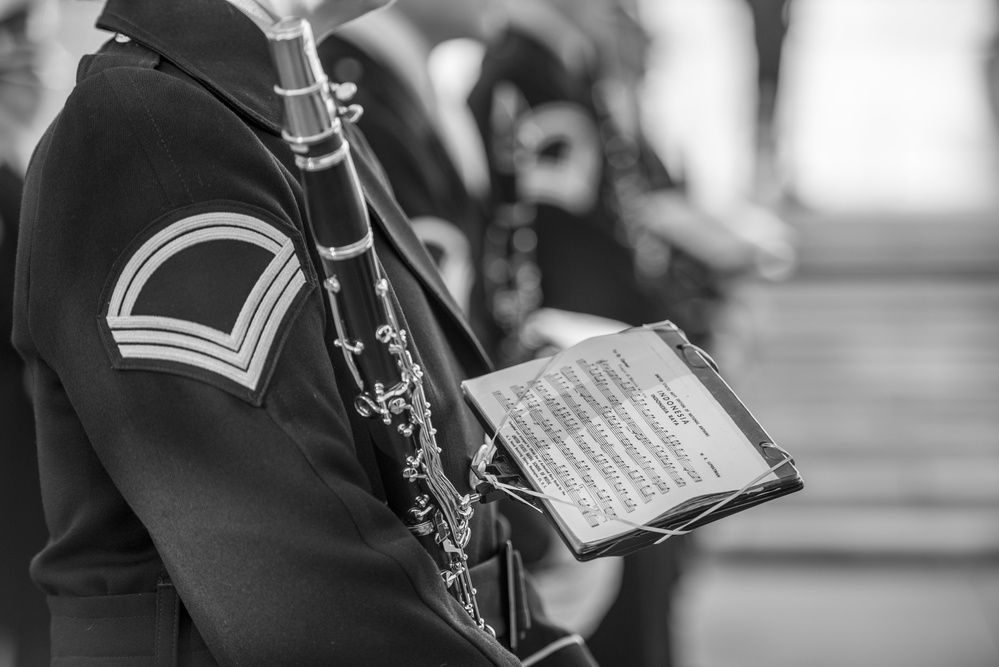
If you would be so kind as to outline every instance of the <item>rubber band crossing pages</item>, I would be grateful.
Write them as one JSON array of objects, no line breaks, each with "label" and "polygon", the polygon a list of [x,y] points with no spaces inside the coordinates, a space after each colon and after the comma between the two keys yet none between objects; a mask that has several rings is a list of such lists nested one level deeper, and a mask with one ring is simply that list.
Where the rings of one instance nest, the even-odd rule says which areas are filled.
[{"label": "rubber band crossing pages", "polygon": [[586,340],[553,356],[504,369],[462,383],[463,393],[491,438],[473,462],[473,477],[481,494],[500,490],[543,511],[578,560],[624,554],[804,488],[791,456],[777,446],[714,368],[714,362],[668,321]]}]

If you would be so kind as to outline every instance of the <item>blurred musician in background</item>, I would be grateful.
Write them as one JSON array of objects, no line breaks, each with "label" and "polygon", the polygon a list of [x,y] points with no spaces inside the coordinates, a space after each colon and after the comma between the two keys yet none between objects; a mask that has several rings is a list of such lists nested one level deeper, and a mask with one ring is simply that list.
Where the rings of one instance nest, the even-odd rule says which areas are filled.
[{"label": "blurred musician in background", "polygon": [[[603,132],[606,118],[596,99],[603,54],[592,30],[609,33],[613,19],[603,0],[566,3],[566,7],[540,0],[504,0],[507,24],[488,46],[480,79],[469,99],[482,135],[492,173],[494,213],[487,236],[484,272],[495,321],[507,334],[500,355],[504,363],[522,360],[549,346],[567,347],[580,332],[595,333],[663,318],[671,313],[636,269],[635,232],[619,215]],[[660,264],[653,271],[665,266],[665,246],[659,245]]]}]

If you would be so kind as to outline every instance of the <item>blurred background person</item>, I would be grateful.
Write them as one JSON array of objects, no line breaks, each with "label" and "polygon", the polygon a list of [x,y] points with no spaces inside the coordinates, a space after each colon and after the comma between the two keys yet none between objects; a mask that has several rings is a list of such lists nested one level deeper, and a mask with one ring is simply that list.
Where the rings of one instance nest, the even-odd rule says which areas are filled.
[{"label": "blurred background person", "polygon": [[752,22],[754,51],[756,56],[755,147],[755,165],[754,170],[755,196],[760,201],[774,204],[781,194],[780,172],[775,122],[779,95],[779,86],[785,39],[790,19],[791,0],[744,0],[750,10]]},{"label": "blurred background person", "polygon": [[[487,238],[484,270],[494,319],[506,335],[498,355],[504,364],[522,360],[551,345],[558,349],[572,344],[568,338],[587,332],[665,318],[666,308],[636,269],[636,250],[630,235],[638,232],[621,219],[601,132],[606,115],[601,115],[595,98],[602,57],[594,37],[561,12],[559,5],[534,0],[503,2],[504,22],[488,45],[478,82],[470,96],[470,105],[482,135],[492,175],[494,209]],[[611,13],[601,0],[578,3],[578,15],[589,13],[606,34],[612,32]],[[665,246],[660,244],[658,271],[665,267]]]},{"label": "blurred background person", "polygon": [[23,157],[26,140],[43,95],[42,70],[43,49],[49,42],[53,7],[40,0],[8,0],[0,4],[0,667],[38,667],[48,664],[48,613],[43,596],[28,576],[30,559],[44,544],[47,536],[42,511],[32,411],[26,389],[23,363],[11,345],[13,283],[24,166]]}]

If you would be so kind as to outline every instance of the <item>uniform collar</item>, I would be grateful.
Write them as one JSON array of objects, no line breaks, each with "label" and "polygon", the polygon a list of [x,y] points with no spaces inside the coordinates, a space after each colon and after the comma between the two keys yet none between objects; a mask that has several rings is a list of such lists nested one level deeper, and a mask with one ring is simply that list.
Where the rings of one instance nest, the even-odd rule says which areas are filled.
[{"label": "uniform collar", "polygon": [[281,105],[273,90],[275,79],[266,38],[252,21],[224,0],[108,0],[97,22],[98,28],[123,34],[152,50],[204,85],[253,121],[276,133],[280,132]]}]

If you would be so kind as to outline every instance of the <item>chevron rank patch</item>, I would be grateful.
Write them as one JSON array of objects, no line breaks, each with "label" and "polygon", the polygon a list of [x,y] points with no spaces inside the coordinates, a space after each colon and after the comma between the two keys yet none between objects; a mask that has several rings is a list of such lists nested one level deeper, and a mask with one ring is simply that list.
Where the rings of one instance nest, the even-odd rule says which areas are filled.
[{"label": "chevron rank patch", "polygon": [[203,380],[258,405],[289,327],[314,284],[300,264],[301,248],[296,246],[297,234],[262,211],[224,203],[225,210],[187,210],[179,220],[177,215],[154,224],[122,255],[104,290],[100,320],[114,368],[165,371]]}]

